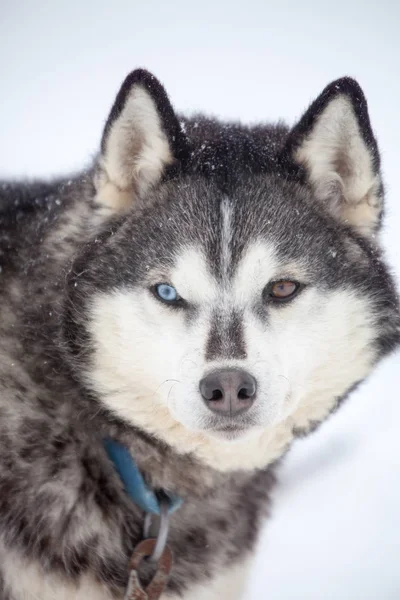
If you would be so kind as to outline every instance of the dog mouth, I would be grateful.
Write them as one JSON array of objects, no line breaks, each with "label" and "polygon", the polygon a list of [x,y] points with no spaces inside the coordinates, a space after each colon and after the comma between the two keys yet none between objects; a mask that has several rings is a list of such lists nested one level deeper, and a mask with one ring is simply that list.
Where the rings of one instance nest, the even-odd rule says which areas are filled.
[{"label": "dog mouth", "polygon": [[228,424],[226,425],[214,427],[208,430],[208,433],[214,437],[221,439],[230,440],[234,440],[242,437],[248,433],[251,428],[250,426]]},{"label": "dog mouth", "polygon": [[261,425],[258,414],[257,413],[242,415],[237,418],[228,418],[224,419],[218,416],[216,417],[209,417],[205,422],[203,421],[201,429],[203,433],[213,438],[221,440],[233,440],[242,438],[259,428]]}]

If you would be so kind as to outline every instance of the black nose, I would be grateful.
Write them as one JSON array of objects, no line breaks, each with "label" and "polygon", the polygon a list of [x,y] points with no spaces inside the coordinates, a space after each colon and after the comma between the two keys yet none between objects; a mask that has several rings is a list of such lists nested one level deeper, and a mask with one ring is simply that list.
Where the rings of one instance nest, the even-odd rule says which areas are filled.
[{"label": "black nose", "polygon": [[247,411],[253,403],[255,398],[257,385],[255,379],[248,372],[238,369],[226,369],[212,372],[200,381],[200,392],[206,404],[210,410],[225,417],[234,417]]}]

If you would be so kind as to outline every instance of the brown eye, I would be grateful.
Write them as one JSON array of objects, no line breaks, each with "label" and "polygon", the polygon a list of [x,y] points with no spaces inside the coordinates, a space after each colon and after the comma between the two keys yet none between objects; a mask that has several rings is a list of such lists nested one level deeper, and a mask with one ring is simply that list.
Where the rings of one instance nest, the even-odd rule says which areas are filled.
[{"label": "brown eye", "polygon": [[300,289],[300,285],[298,282],[287,280],[283,280],[279,281],[273,282],[268,286],[268,295],[272,300],[277,301],[284,301],[292,299]]}]

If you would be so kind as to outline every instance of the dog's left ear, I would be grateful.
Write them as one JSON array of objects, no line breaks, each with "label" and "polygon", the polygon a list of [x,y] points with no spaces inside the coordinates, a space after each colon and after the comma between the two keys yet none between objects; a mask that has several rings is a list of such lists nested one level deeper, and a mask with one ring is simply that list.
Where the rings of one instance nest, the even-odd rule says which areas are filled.
[{"label": "dog's left ear", "polygon": [[382,212],[383,190],[380,173],[380,159],[377,144],[371,128],[365,96],[357,82],[349,78],[342,78],[330,84],[310,107],[290,134],[286,150],[292,160],[305,169],[306,177],[313,189],[315,195],[337,219],[348,224],[365,236],[371,236],[379,226]]},{"label": "dog's left ear", "polygon": [[166,93],[163,87],[155,77],[143,69],[139,69],[130,73],[122,84],[105,126],[101,143],[101,151],[95,178],[96,202],[116,212],[127,210],[137,200],[144,197],[149,190],[160,182],[166,169],[179,160],[185,151],[186,139]]}]

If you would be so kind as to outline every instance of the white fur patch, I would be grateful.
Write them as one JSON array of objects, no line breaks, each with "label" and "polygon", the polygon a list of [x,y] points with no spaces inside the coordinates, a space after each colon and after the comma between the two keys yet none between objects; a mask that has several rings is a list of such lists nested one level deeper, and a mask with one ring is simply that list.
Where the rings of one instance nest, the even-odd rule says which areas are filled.
[{"label": "white fur patch", "polygon": [[380,182],[379,176],[374,173],[371,155],[362,137],[351,103],[346,96],[338,96],[330,102],[319,117],[311,133],[298,150],[295,157],[298,162],[305,165],[308,170],[310,180],[319,199],[324,202],[329,202],[330,209],[337,217],[355,227],[361,232],[367,235],[373,231],[378,221],[380,206],[380,199],[378,194]]},{"label": "white fur patch", "polygon": [[297,265],[285,265],[284,267],[277,261],[273,247],[260,240],[253,243],[243,255],[236,271],[234,280],[232,284],[232,294],[236,306],[240,307],[244,307],[259,297],[260,297],[265,286],[269,282],[276,279],[283,278],[302,280],[304,275],[303,270]]},{"label": "white fur patch", "polygon": [[13,600],[117,600],[107,590],[105,586],[88,576],[81,577],[77,586],[56,576],[43,571],[38,563],[25,560],[16,552],[5,548],[0,543],[0,558],[4,580],[5,591],[9,593]]},{"label": "white fur patch", "polygon": [[228,283],[228,277],[231,264],[231,250],[232,228],[232,210],[228,199],[224,199],[221,203],[220,207],[222,220],[221,243],[221,252],[222,274],[223,283],[226,287]]},{"label": "white fur patch", "polygon": [[175,267],[171,274],[170,281],[174,287],[178,290],[179,295],[184,298],[188,303],[197,304],[211,303],[215,301],[218,293],[218,288],[214,277],[209,273],[205,258],[197,248],[187,248],[182,251],[176,262]]},{"label": "white fur patch", "polygon": [[[96,347],[92,367],[87,374],[90,384],[110,408],[122,417],[164,440],[181,453],[193,453],[202,461],[221,470],[248,469],[265,466],[280,456],[293,438],[293,427],[307,429],[313,422],[322,420],[335,406],[336,399],[345,393],[354,383],[368,375],[375,357],[371,342],[374,338],[374,316],[366,299],[349,290],[323,291],[310,285],[289,305],[277,308],[271,307],[267,323],[253,314],[252,306],[270,279],[294,273],[294,265],[280,265],[270,245],[258,241],[245,254],[232,284],[231,305],[242,310],[247,358],[242,360],[221,360],[210,363],[205,360],[205,350],[215,305],[219,307],[227,291],[224,286],[219,287],[207,269],[205,260],[196,248],[186,249],[178,259],[170,278],[182,296],[182,289],[197,307],[198,314],[194,322],[188,323],[183,311],[173,310],[159,302],[145,289],[123,289],[106,294],[99,294],[92,303],[90,329]],[[244,436],[233,441],[218,438],[207,430],[211,416],[199,393],[199,382],[211,368],[242,367],[258,380],[258,396],[253,408],[254,426]]]},{"label": "white fur patch", "polygon": [[145,194],[149,188],[158,182],[166,165],[171,163],[173,159],[167,138],[162,128],[160,120],[155,103],[147,91],[139,85],[135,85],[126,101],[122,112],[112,124],[106,140],[106,149],[100,160],[101,171],[96,175],[95,184],[97,192],[96,201],[100,204],[117,211],[126,210],[132,203],[135,197]]}]

